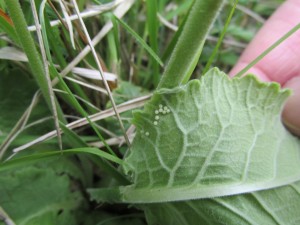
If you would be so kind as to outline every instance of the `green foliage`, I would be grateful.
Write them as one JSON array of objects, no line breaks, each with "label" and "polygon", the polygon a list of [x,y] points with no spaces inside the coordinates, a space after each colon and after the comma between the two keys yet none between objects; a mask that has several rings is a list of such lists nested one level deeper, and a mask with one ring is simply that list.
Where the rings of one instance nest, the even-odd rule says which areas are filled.
[{"label": "green foliage", "polygon": [[12,24],[11,24],[1,16],[0,17],[0,24],[1,30],[5,32],[16,44],[19,44],[19,41],[16,33],[14,29]]},{"label": "green foliage", "polygon": [[9,74],[6,72],[2,73],[0,77],[0,122],[1,120],[0,126],[0,130],[1,136],[6,136],[13,127],[18,120],[22,113],[31,102],[31,98],[37,89],[36,85],[33,80],[29,80],[23,72],[18,69],[10,70]]},{"label": "green foliage", "polygon": [[230,79],[223,73],[214,68],[202,77],[200,81],[194,80],[183,86],[172,89],[162,89],[156,92],[151,101],[146,104],[144,111],[135,113],[134,122],[138,130],[129,156],[125,159],[124,170],[132,179],[133,185],[121,187],[119,191],[115,189],[94,189],[89,191],[93,199],[100,201],[120,201],[134,203],[139,203],[138,207],[144,210],[149,224],[278,224],[282,225],[297,224],[299,220],[298,209],[300,205],[300,185],[299,181],[300,175],[299,163],[300,157],[300,141],[289,133],[283,126],[279,116],[284,102],[291,92],[287,90],[280,90],[277,83],[262,83],[252,76]]},{"label": "green foliage", "polygon": [[37,153],[32,155],[22,157],[14,159],[4,162],[0,165],[0,172],[15,168],[19,166],[41,161],[41,159],[57,156],[69,155],[71,154],[82,153],[86,153],[93,154],[112,161],[119,164],[123,164],[123,161],[114,156],[102,151],[95,148],[79,148],[77,149],[72,149],[61,151],[53,151],[41,153]]},{"label": "green foliage", "polygon": [[133,30],[124,22],[116,17],[115,18],[122,27],[124,27],[136,40],[151,56],[159,65],[163,66],[163,62],[161,60],[153,50],[150,46],[149,47],[145,41],[144,41],[142,37],[141,37]]},{"label": "green foliage", "polygon": [[[24,15],[22,11],[21,6],[17,0],[6,0],[5,2],[8,9],[11,17],[14,24],[15,31],[18,37],[22,47],[26,55],[27,55],[31,70],[34,77],[41,90],[46,101],[50,109],[52,109],[50,97],[48,91],[47,83],[45,73],[40,55],[37,50],[33,39],[31,35],[27,29],[27,26]],[[58,109],[58,114],[59,118],[63,121],[63,114],[59,107]]]},{"label": "green foliage", "polygon": [[52,170],[45,168],[28,167],[5,174],[1,173],[0,180],[0,204],[9,214],[12,219],[18,224],[30,225],[39,224],[43,224],[47,225],[58,224],[63,225],[76,224],[76,215],[75,211],[81,206],[83,200],[82,196],[78,190],[75,191],[71,189],[71,181],[67,174],[58,175]]},{"label": "green foliage", "polygon": [[[216,225],[228,224],[255,225],[266,224],[299,225],[300,189],[300,141],[285,130],[280,120],[280,114],[285,100],[290,95],[290,91],[280,89],[278,84],[261,83],[253,76],[231,79],[217,69],[212,70],[198,80],[187,81],[192,77],[201,77],[204,66],[213,63],[226,72],[235,63],[245,45],[253,36],[266,16],[270,14],[282,0],[241,0],[234,15],[232,3],[237,1],[173,0],[121,1],[117,3],[110,0],[89,1],[77,0],[81,12],[94,3],[99,12],[89,18],[85,18],[91,38],[101,36],[102,42],[95,44],[98,57],[105,72],[110,72],[120,80],[109,83],[115,102],[126,106],[141,105],[135,98],[150,94],[159,82],[161,70],[165,70],[158,88],[142,111],[120,113],[130,139],[135,135],[131,149],[123,144],[122,132],[116,119],[111,113],[111,104],[104,92],[96,92],[89,87],[102,85],[102,81],[87,79],[71,73],[70,61],[76,67],[93,69],[95,63],[90,54],[85,57],[78,58],[87,44],[80,26],[74,20],[72,30],[62,25],[53,28],[50,22],[63,15],[60,5],[50,0],[41,8],[41,0],[35,1],[40,17],[51,76],[56,79],[53,86],[59,97],[57,103],[63,110],[63,121],[71,124],[60,124],[63,135],[63,150],[57,152],[54,139],[45,139],[37,145],[15,154],[13,149],[34,139],[53,129],[53,122],[46,104],[38,98],[26,123],[23,117],[35,92],[41,88],[46,100],[49,98],[35,34],[27,31],[26,24],[34,24],[29,0],[0,0],[0,5],[6,10],[4,1],[8,4],[9,15],[17,26],[10,26],[4,18],[0,17],[1,30],[9,39],[2,35],[0,46],[22,47],[30,62],[0,61],[0,94],[0,141],[14,139],[5,146],[3,160],[0,164],[0,221],[6,213],[16,224],[30,225],[51,224],[93,225],[108,224],[155,225],[159,224]],[[249,65],[243,72],[267,54],[277,45],[299,29],[299,24]],[[90,124],[72,126],[73,120],[89,119]],[[123,18],[115,18],[129,5],[130,9]],[[69,32],[74,32],[76,50],[71,43]],[[110,153],[93,146],[103,146],[103,141]],[[91,104],[79,105],[78,97]],[[72,4],[65,4],[70,13],[74,10]],[[7,52],[0,49],[0,57],[4,59]],[[227,15],[233,16],[229,28],[225,33],[230,20]],[[92,118],[102,119],[91,123]],[[31,72],[37,84],[30,78]],[[73,83],[75,78],[81,84]],[[88,113],[98,112],[90,117]],[[239,6],[245,6],[250,12]],[[219,37],[217,47],[213,50]]]}]

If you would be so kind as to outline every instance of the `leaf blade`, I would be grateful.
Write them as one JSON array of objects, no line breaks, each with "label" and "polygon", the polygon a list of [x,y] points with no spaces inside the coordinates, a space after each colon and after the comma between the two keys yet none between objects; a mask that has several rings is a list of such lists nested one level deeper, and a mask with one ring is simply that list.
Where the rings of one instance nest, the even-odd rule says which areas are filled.
[{"label": "leaf blade", "polygon": [[[231,80],[217,69],[213,69],[199,81],[191,81],[188,85],[173,89],[164,89],[157,92],[146,106],[144,112],[136,112],[134,122],[138,130],[130,155],[126,159],[124,169],[126,173],[134,173],[132,186],[122,187],[123,201],[145,203],[217,197],[268,189],[291,183],[300,180],[300,142],[285,129],[280,120],[280,114],[284,102],[291,92],[287,90],[280,90],[278,84],[261,83],[253,76],[248,76],[244,78],[235,78]],[[171,113],[161,113],[159,104],[163,108],[167,108]],[[160,118],[156,119],[157,114]]]},{"label": "leaf blade", "polygon": [[87,153],[92,154],[119,164],[123,164],[122,160],[112,155],[100,150],[96,148],[77,148],[75,149],[71,149],[59,151],[53,151],[49,152],[39,153],[14,159],[13,159],[0,163],[0,172],[1,172],[21,166],[31,164],[39,161],[42,159],[58,156],[68,155],[82,153]]}]

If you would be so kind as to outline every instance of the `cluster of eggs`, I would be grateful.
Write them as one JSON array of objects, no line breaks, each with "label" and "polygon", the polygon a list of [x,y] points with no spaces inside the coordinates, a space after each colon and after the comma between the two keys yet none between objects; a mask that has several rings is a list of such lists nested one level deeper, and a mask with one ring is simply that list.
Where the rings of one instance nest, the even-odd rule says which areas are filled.
[{"label": "cluster of eggs", "polygon": [[154,125],[158,125],[158,122],[160,118],[159,114],[163,114],[163,115],[167,114],[171,112],[169,108],[166,106],[161,105],[163,104],[159,104],[159,108],[155,110],[155,121],[153,123]]},{"label": "cluster of eggs", "polygon": [[[163,104],[159,104],[159,106],[154,112],[155,116],[154,117],[155,121],[154,119],[153,123],[156,127],[157,126],[160,119],[162,115],[168,114],[172,111],[166,106],[161,105]],[[146,136],[149,136],[150,134],[147,130],[145,133]],[[141,132],[144,133],[144,131]]]}]

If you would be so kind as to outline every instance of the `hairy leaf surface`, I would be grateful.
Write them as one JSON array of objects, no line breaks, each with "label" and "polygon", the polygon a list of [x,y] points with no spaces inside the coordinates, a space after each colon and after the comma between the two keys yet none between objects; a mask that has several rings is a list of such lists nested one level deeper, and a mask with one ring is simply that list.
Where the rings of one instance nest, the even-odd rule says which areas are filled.
[{"label": "hairy leaf surface", "polygon": [[151,101],[145,105],[144,111],[135,113],[134,118],[134,123],[137,127],[137,133],[130,154],[125,160],[124,169],[126,173],[132,176],[133,185],[120,188],[124,201],[141,203],[184,200],[217,197],[268,189],[289,184],[300,180],[300,142],[285,129],[280,119],[280,115],[284,102],[291,92],[287,90],[280,90],[279,85],[274,83],[261,83],[253,76],[230,79],[223,73],[216,69],[212,69],[199,80],[190,81],[187,85],[172,89],[162,89],[155,93]]}]

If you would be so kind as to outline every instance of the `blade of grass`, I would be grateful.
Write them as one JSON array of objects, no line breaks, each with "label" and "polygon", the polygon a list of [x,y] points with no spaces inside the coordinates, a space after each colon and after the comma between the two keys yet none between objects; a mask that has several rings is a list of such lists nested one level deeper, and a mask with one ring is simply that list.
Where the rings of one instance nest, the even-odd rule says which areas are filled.
[{"label": "blade of grass", "polygon": [[71,43],[73,48],[75,49],[76,47],[75,48],[74,36],[72,23],[69,16],[63,0],[59,0],[59,4],[63,13],[63,14],[65,18],[66,24],[68,27],[68,29],[70,36]]},{"label": "blade of grass", "polygon": [[176,87],[180,85],[189,79],[197,64],[203,48],[204,43],[209,31],[217,16],[225,0],[206,1],[208,0],[195,0],[189,12],[181,34],[171,55],[161,80],[157,88],[171,88]]},{"label": "blade of grass", "polygon": [[107,16],[108,20],[112,22],[113,26],[112,31],[107,34],[108,48],[108,60],[107,65],[108,63],[111,72],[114,73],[118,73],[120,74],[121,69],[120,64],[121,66],[120,56],[121,58],[120,46],[119,35],[118,26],[116,21],[112,13],[107,13]]},{"label": "blade of grass", "polygon": [[[36,48],[32,37],[27,29],[27,26],[24,15],[18,0],[4,0],[9,11],[12,21],[13,21],[15,30],[24,51],[28,58],[30,67],[33,75],[38,84],[39,88],[40,88],[43,95],[50,110],[52,109],[51,101],[48,93],[49,93],[46,79],[44,75],[44,71],[42,62],[39,54]],[[61,121],[65,121],[62,110],[58,106],[58,116]]]},{"label": "blade of grass", "polygon": [[112,155],[116,155],[115,154],[111,148],[106,144],[105,140],[97,128],[94,123],[90,118],[88,114],[79,103],[76,98],[66,84],[57,71],[53,65],[51,65],[50,68],[52,71],[52,73],[55,73],[58,78],[60,82],[71,98],[72,103],[81,114],[81,115],[85,117],[88,122],[88,123],[92,128],[100,139],[100,140],[104,142],[106,147]]},{"label": "blade of grass", "polygon": [[47,83],[51,104],[53,117],[58,139],[58,141],[59,149],[62,150],[62,140],[60,131],[58,115],[55,98],[55,95],[52,87],[51,80],[49,72],[48,63],[46,54],[45,49],[43,38],[41,33],[41,29],[34,0],[30,0],[31,7],[36,27],[37,27],[37,35],[41,53],[44,67],[44,71]]},{"label": "blade of grass", "polygon": [[3,31],[14,41],[16,45],[20,45],[20,43],[14,28],[14,24],[13,23],[9,16],[0,8],[0,26]]},{"label": "blade of grass", "polygon": [[[52,59],[48,43],[48,40],[45,27],[44,16],[44,11],[45,5],[47,0],[43,0],[40,7],[40,14],[39,12],[41,22],[43,39],[45,43],[45,48],[46,52],[50,65],[50,73],[53,74],[58,79],[64,90],[68,93],[73,105],[76,107],[77,111],[81,113],[87,120],[90,125],[102,142],[106,143],[105,140],[95,125],[89,118],[88,114],[79,103],[71,91],[58,72],[55,67],[52,61]],[[115,156],[115,154],[108,144],[105,145],[105,146],[111,154]]]},{"label": "blade of grass", "polygon": [[130,147],[130,142],[127,136],[126,131],[124,127],[123,123],[121,119],[114,100],[112,95],[108,84],[103,74],[103,70],[92,42],[84,22],[80,16],[80,14],[78,6],[75,0],[72,0],[77,15],[78,15],[80,23],[82,27],[87,39],[96,63],[101,77],[102,77],[102,80],[109,97],[118,120],[122,131],[123,131],[128,147]]},{"label": "blade of grass", "polygon": [[150,55],[159,65],[163,67],[164,65],[164,64],[157,54],[153,51],[151,47],[132,29],[124,22],[118,18],[116,17],[115,16],[116,22],[117,20],[119,24],[122,25],[123,28],[134,37],[139,44],[147,51]]},{"label": "blade of grass", "polygon": [[[147,24],[149,39],[150,46],[153,51],[157,54],[158,54],[158,36],[159,22],[157,18],[158,7],[157,6],[157,0],[148,0],[146,1],[147,9]],[[160,77],[159,65],[157,61],[152,58],[150,64],[153,68],[153,76],[152,80],[154,87],[157,87],[158,83],[159,83]]]},{"label": "blade of grass", "polygon": [[227,29],[231,21],[233,15],[237,6],[239,0],[236,0],[233,5],[231,10],[227,18],[225,25],[223,29],[216,45],[204,69],[202,74],[206,74],[206,73],[210,68],[217,54],[222,42],[227,31]]},{"label": "blade of grass", "polygon": [[[88,155],[88,159],[98,166],[102,169],[121,184],[125,185],[128,184],[129,184],[129,182],[125,176],[119,171],[108,161],[102,158],[94,157],[92,155]],[[89,147],[85,141],[83,141],[81,137],[71,130],[64,125],[62,125],[62,129],[71,144],[73,148],[88,147]]]},{"label": "blade of grass", "polygon": [[[60,68],[63,68],[67,66],[67,63],[65,58],[63,54],[61,54],[64,44],[61,39],[59,32],[55,32],[55,30],[52,30],[57,28],[52,28],[49,23],[49,19],[47,13],[45,16],[45,27],[51,50],[52,50],[52,57],[56,59],[58,63]],[[70,88],[79,96],[87,101],[89,101],[89,99],[86,94],[79,85],[78,85],[73,82],[74,83],[70,83]],[[72,102],[69,96],[65,95],[66,96],[61,96],[65,103],[69,105],[74,109],[76,110],[75,106],[71,104]],[[87,110],[91,113],[95,113],[87,104]],[[58,83],[57,88],[64,90],[62,85]],[[73,77],[72,73],[69,73],[68,76]]]},{"label": "blade of grass", "polygon": [[238,73],[237,72],[236,77],[240,77],[243,75],[252,67],[262,59],[268,54],[275,48],[285,41],[288,38],[300,29],[300,23],[299,23],[284,35],[268,48],[263,52],[256,58],[252,61]]},{"label": "blade of grass", "polygon": [[56,156],[60,156],[61,157],[67,155],[71,155],[81,153],[87,153],[95,155],[121,165],[125,162],[122,160],[110,154],[100,150],[96,148],[77,148],[75,149],[71,149],[60,151],[53,151],[40,153],[36,153],[32,155],[21,157],[14,159],[14,158],[1,163],[0,164],[0,172],[2,172],[10,169],[14,169],[20,166],[22,166],[30,164],[41,161],[41,159],[45,159]]},{"label": "blade of grass", "polygon": [[[60,73],[62,77],[66,76],[79,62],[90,52],[90,48],[91,47],[87,46],[69,63],[69,65],[63,69]],[[124,16],[129,10],[132,6],[135,1],[136,0],[127,0],[123,2],[113,11],[115,15],[120,18]],[[97,35],[93,38],[92,42],[93,46],[97,45],[110,30],[112,29],[113,25],[111,21],[108,21],[103,27]],[[52,85],[56,85],[58,83],[58,79],[54,79],[52,83]]]}]

